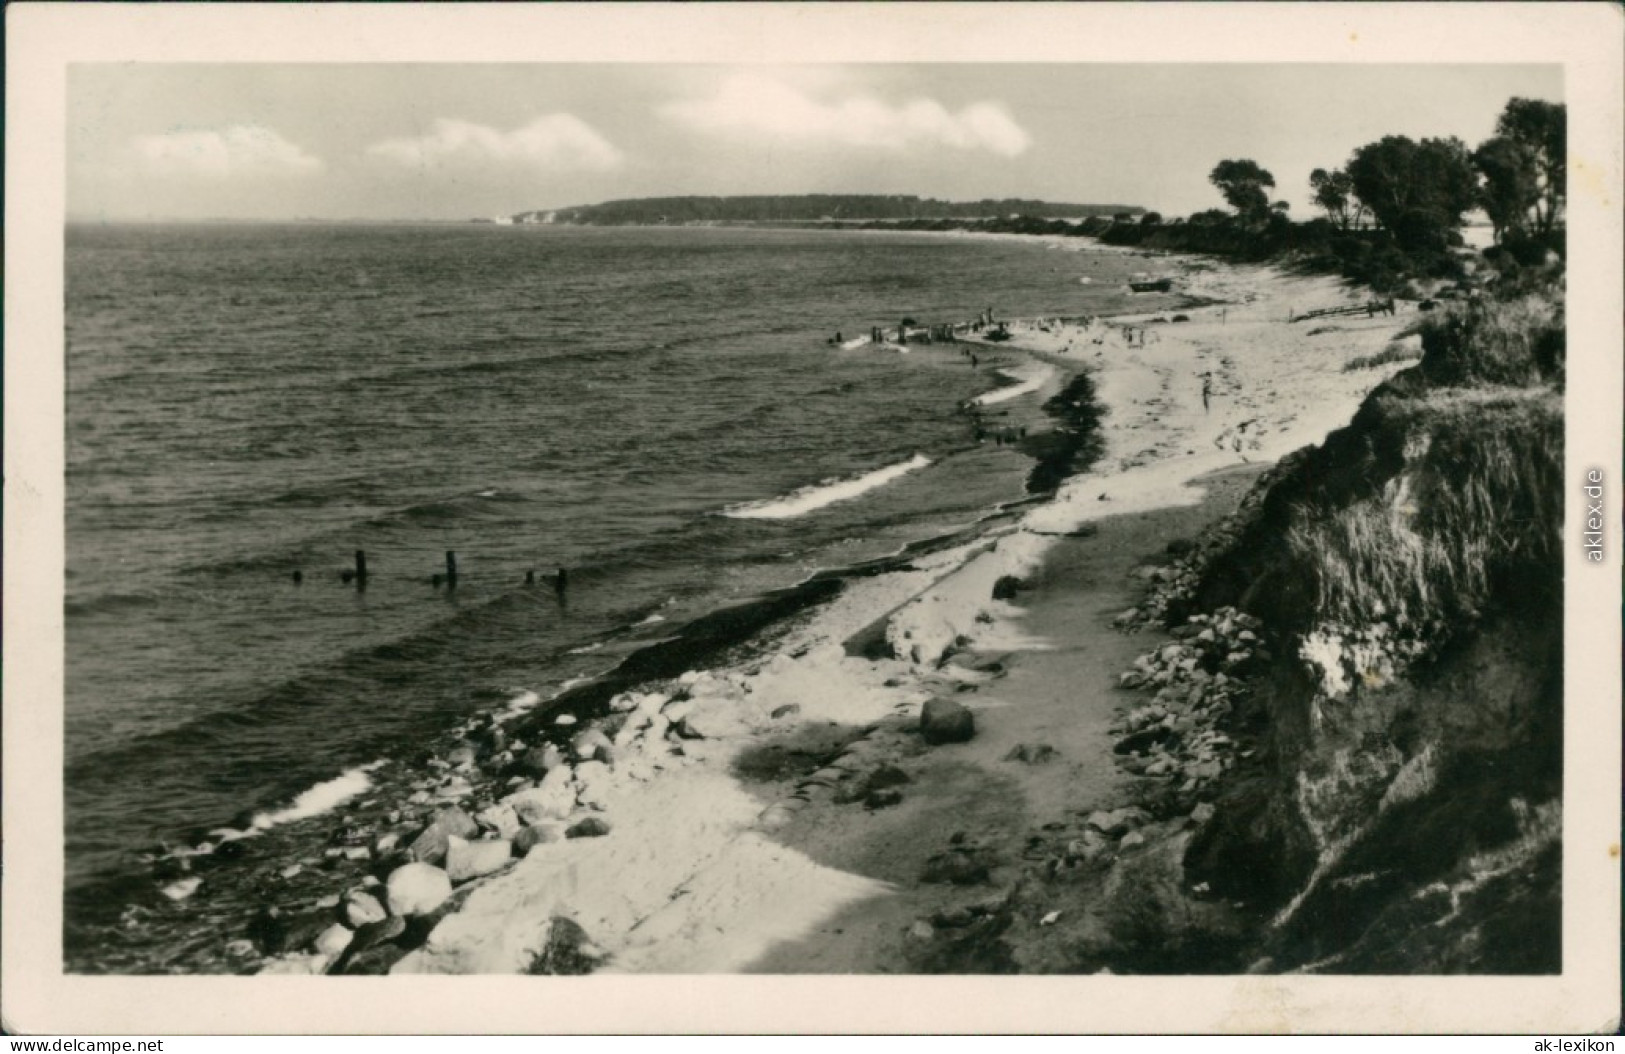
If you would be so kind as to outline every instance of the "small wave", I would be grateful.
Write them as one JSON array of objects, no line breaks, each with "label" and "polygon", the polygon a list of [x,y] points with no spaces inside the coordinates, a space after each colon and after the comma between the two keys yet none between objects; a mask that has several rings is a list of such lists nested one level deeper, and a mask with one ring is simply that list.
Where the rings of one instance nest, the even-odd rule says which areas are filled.
[{"label": "small wave", "polygon": [[273,827],[322,814],[366,792],[372,785],[370,773],[386,763],[381,760],[346,771],[336,778],[312,786],[297,796],[289,806],[273,812],[256,814],[251,823],[254,830],[267,830]]},{"label": "small wave", "polygon": [[507,701],[503,709],[498,715],[498,721],[505,721],[528,711],[541,702],[541,697],[535,691],[525,690]]},{"label": "small wave", "polygon": [[1024,379],[1014,372],[999,371],[1002,375],[1019,382],[1014,384],[985,393],[971,400],[972,405],[984,406],[1004,402],[1038,390],[1054,375],[1054,369],[1044,365],[1039,371]]},{"label": "small wave", "polygon": [[590,644],[568,650],[567,654],[574,655],[588,654],[602,649],[604,646],[603,641]]},{"label": "small wave", "polygon": [[633,625],[637,627],[645,626],[655,624],[666,621],[665,617],[657,614],[652,614]]},{"label": "small wave", "polygon": [[844,480],[826,481],[765,502],[749,503],[724,510],[724,516],[742,519],[784,519],[798,517],[837,502],[849,500],[882,486],[910,472],[931,465],[931,459],[917,453],[909,460],[890,465],[865,475]]}]

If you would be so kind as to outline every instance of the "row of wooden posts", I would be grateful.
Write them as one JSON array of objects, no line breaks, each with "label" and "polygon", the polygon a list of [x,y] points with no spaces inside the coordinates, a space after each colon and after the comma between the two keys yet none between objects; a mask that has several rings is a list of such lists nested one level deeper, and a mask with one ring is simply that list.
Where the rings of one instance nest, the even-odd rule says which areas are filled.
[{"label": "row of wooden posts", "polygon": [[[367,552],[357,549],[354,553],[354,569],[340,572],[341,581],[347,584],[354,583],[358,589],[365,589],[368,579]],[[430,583],[437,587],[443,584],[455,589],[458,581],[457,553],[449,549],[445,553],[445,573],[431,576]],[[566,590],[569,575],[564,567],[560,567],[554,580],[554,588],[561,594]],[[536,571],[527,569],[524,580],[525,585],[534,585],[536,581]],[[294,570],[292,578],[296,585],[303,582],[303,571]]]}]

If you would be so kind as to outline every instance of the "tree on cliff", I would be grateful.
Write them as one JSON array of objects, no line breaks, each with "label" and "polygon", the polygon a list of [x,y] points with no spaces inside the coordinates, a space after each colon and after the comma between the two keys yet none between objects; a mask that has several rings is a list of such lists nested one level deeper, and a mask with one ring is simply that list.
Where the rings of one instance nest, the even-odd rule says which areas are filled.
[{"label": "tree on cliff", "polygon": [[1497,136],[1520,146],[1527,154],[1538,193],[1533,208],[1533,229],[1540,234],[1550,233],[1559,222],[1565,200],[1566,164],[1566,107],[1562,104],[1515,97],[1509,101],[1497,123]]},{"label": "tree on cliff", "polygon": [[1250,159],[1220,161],[1210,173],[1209,179],[1222,193],[1227,203],[1237,210],[1238,216],[1248,219],[1262,218],[1270,213],[1270,202],[1265,188],[1275,188],[1273,175]]},{"label": "tree on cliff", "polygon": [[1403,136],[1390,136],[1357,149],[1346,167],[1355,194],[1382,227],[1391,232],[1401,249],[1408,251],[1440,251],[1447,247],[1450,233],[1461,226],[1462,216],[1479,202],[1477,179],[1466,146],[1457,138],[1413,140]]},{"label": "tree on cliff", "polygon": [[1348,173],[1340,169],[1329,171],[1317,167],[1310,175],[1310,185],[1313,192],[1312,202],[1326,211],[1328,218],[1343,231],[1357,225],[1365,209],[1354,198],[1353,182]]},{"label": "tree on cliff", "polygon": [[1480,203],[1492,223],[1495,239],[1498,244],[1529,229],[1532,211],[1538,211],[1542,196],[1536,161],[1531,150],[1524,144],[1503,135],[1485,141],[1473,154],[1473,164],[1484,179],[1480,189]]}]

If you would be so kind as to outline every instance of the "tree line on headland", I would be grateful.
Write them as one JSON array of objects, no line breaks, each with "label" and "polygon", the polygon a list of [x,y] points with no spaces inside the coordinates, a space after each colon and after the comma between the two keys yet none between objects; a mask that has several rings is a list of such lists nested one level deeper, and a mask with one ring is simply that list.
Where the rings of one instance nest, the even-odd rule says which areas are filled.
[{"label": "tree line on headland", "polygon": [[1505,105],[1492,136],[1472,150],[1457,137],[1413,139],[1394,134],[1356,148],[1340,168],[1316,168],[1310,176],[1311,201],[1325,214],[1302,222],[1291,220],[1287,202],[1270,199],[1277,182],[1271,172],[1254,159],[1224,159],[1208,175],[1231,210],[1215,208],[1172,219],[1137,205],[1057,203],[1015,198],[954,202],[908,195],[779,195],[641,198],[518,213],[499,222],[523,224],[600,225],[742,225],[934,231],[957,230],[1096,238],[1108,245],[1215,254],[1256,261],[1286,257],[1311,270],[1336,272],[1381,292],[1403,292],[1411,280],[1464,278],[1462,227],[1468,214],[1479,209],[1493,228],[1494,245],[1484,254],[1502,275],[1516,277],[1520,269],[1542,267],[1550,253],[1564,254],[1563,208],[1566,173],[1566,107],[1562,104],[1514,97]]},{"label": "tree line on headland", "polygon": [[515,214],[511,222],[589,225],[674,225],[748,223],[846,222],[874,220],[974,219],[1031,215],[1065,218],[1139,214],[1143,208],[1122,205],[1053,203],[1029,199],[985,199],[973,202],[955,202],[909,195],[813,195],[693,196],[630,199],[552,210],[540,210]]},{"label": "tree line on headland", "polygon": [[1181,218],[1166,218],[1156,211],[1092,216],[1078,223],[1030,213],[963,224],[940,220],[865,225],[927,230],[960,229],[1009,233],[1094,237],[1109,245],[1216,254],[1254,261],[1289,256],[1310,269],[1339,273],[1384,292],[1400,291],[1410,279],[1462,279],[1461,232],[1467,214],[1479,208],[1492,225],[1494,244],[1484,255],[1505,275],[1544,264],[1548,253],[1564,254],[1563,208],[1566,171],[1566,108],[1561,104],[1514,97],[1504,108],[1493,135],[1474,150],[1455,137],[1414,140],[1396,134],[1356,148],[1341,168],[1316,168],[1309,179],[1313,202],[1325,215],[1299,223],[1289,219],[1287,202],[1271,200],[1274,175],[1253,159],[1225,159],[1208,176],[1232,211],[1215,208]]}]

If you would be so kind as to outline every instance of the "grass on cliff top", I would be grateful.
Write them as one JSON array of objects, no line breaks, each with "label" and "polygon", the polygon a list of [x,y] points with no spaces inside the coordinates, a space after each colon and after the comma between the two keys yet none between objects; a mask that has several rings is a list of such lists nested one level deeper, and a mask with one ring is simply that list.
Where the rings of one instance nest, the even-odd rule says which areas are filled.
[{"label": "grass on cliff top", "polygon": [[1419,349],[1396,340],[1390,343],[1381,351],[1371,355],[1352,358],[1343,366],[1343,373],[1363,369],[1370,369],[1395,362],[1419,360],[1424,352]]},{"label": "grass on cliff top", "polygon": [[1382,619],[1414,627],[1473,618],[1496,601],[1513,604],[1559,593],[1561,584],[1564,332],[1561,300],[1535,294],[1504,303],[1473,304],[1423,326],[1424,357],[1420,365],[1374,397],[1373,413],[1364,415],[1368,445],[1403,450],[1403,466],[1372,493],[1337,507],[1298,508],[1287,531],[1288,559],[1314,591],[1314,620],[1361,624]]},{"label": "grass on cliff top", "polygon": [[1555,290],[1527,294],[1508,301],[1473,301],[1429,319],[1421,328],[1424,355],[1421,364],[1422,376],[1432,388],[1488,385],[1529,386],[1554,385],[1560,389],[1564,383],[1565,351],[1564,306],[1560,294]]}]

